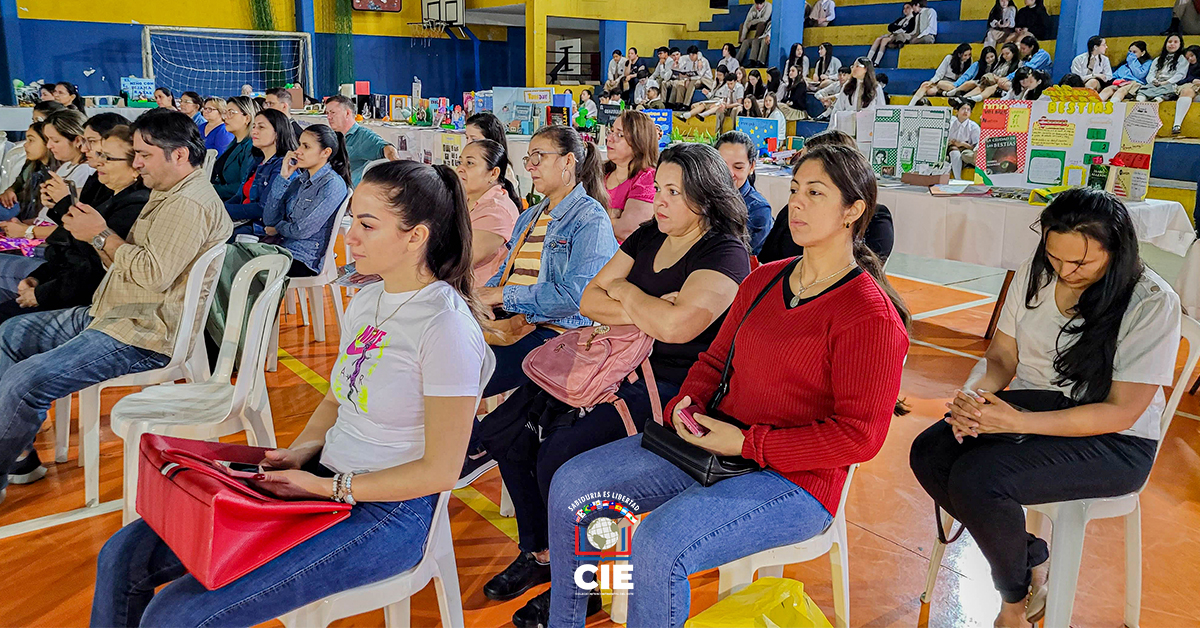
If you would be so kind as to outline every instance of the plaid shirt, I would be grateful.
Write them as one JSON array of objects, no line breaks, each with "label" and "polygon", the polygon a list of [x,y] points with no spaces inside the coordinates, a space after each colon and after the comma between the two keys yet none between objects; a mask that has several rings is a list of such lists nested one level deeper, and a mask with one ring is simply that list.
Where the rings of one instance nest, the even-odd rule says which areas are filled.
[{"label": "plaid shirt", "polygon": [[[195,260],[203,253],[227,240],[232,235],[232,224],[221,200],[201,169],[197,169],[168,191],[153,191],[122,246],[118,249],[105,277],[95,294],[90,312],[94,319],[89,328],[100,331],[121,342],[171,356],[182,310],[188,275]],[[202,322],[207,312],[197,312],[198,320]],[[215,277],[216,271],[209,273],[209,279]]]}]

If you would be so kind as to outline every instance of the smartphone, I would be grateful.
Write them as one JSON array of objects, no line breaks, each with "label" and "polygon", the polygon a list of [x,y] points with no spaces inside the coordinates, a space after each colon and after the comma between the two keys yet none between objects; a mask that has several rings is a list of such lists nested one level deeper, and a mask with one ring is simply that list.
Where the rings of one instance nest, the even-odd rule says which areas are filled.
[{"label": "smartphone", "polygon": [[701,410],[695,405],[679,410],[679,417],[687,430],[695,436],[703,436],[710,432],[708,428],[700,424],[694,417],[694,413]]},{"label": "smartphone", "polygon": [[72,207],[79,203],[79,197],[77,187],[73,181],[68,180],[66,183],[68,187],[69,192],[70,204]]},{"label": "smartphone", "polygon": [[248,474],[252,475],[262,473],[265,469],[260,465],[249,463],[226,461],[216,461],[216,463],[234,472]]}]

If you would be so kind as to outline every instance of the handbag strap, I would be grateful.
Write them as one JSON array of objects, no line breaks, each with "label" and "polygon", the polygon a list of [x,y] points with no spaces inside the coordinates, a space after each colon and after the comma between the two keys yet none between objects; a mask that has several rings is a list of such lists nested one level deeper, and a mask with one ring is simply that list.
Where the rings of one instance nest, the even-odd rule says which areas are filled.
[{"label": "handbag strap", "polygon": [[782,278],[788,275],[798,262],[799,258],[795,258],[780,271],[755,298],[744,314],[734,332],[723,368],[721,378],[707,409],[710,413],[716,409],[728,392],[733,370],[732,364],[735,352],[736,339],[738,333],[750,314]]},{"label": "handbag strap", "polygon": [[505,286],[508,279],[512,272],[515,265],[516,257],[528,237],[536,225],[541,215],[547,210],[544,210],[533,217],[529,225],[521,235],[510,254],[511,258],[506,265],[505,270],[498,285],[500,287]]}]

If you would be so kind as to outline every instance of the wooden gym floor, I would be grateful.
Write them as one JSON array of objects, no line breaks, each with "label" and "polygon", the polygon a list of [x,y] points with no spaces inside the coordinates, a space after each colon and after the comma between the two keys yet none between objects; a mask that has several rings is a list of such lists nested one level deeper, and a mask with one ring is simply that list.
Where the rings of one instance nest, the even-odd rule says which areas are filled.
[{"label": "wooden gym floor", "polygon": [[[924,626],[920,603],[934,531],[932,503],[916,483],[906,461],[912,438],[942,414],[944,404],[988,345],[982,338],[996,290],[969,290],[989,281],[926,281],[895,276],[894,284],[917,316],[902,392],[915,409],[909,416],[894,420],[884,450],[857,473],[848,504],[852,626]],[[48,477],[32,485],[10,487],[7,502],[0,507],[0,580],[11,584],[0,598],[0,626],[85,626],[89,617],[98,549],[120,525],[122,442],[107,428],[107,414],[115,400],[132,389],[116,389],[104,394],[101,442],[101,507],[83,511],[83,472],[77,465],[74,433],[69,463],[48,465]],[[1185,396],[1142,500],[1144,558],[1142,627],[1200,626],[1200,581],[1196,567],[1200,560],[1200,534],[1200,434],[1197,429],[1200,407],[1196,397]],[[498,516],[500,478],[494,469],[466,490],[457,491],[449,506],[467,626],[492,627],[509,625],[511,614],[544,586],[508,603],[493,603],[482,595],[482,585],[517,556],[515,520]],[[325,391],[326,379],[337,352],[337,328],[330,310],[326,343],[315,343],[310,329],[298,326],[299,314],[284,318],[279,371],[268,376],[273,414],[281,445],[294,439]],[[1089,526],[1072,625],[1115,628],[1123,623],[1123,530],[1119,520],[1104,520]],[[948,549],[926,624],[931,627],[990,626],[1000,603],[981,555],[967,536]],[[801,580],[810,596],[832,617],[829,562],[821,559],[787,568],[784,575]],[[716,602],[716,570],[693,575],[693,614]],[[413,597],[413,626],[436,626],[439,618],[432,586]],[[13,525],[69,510],[72,521],[23,533]],[[382,612],[376,611],[338,622],[338,626],[383,626]],[[53,431],[49,421],[36,442],[42,460],[53,460]],[[590,620],[589,626],[612,626],[604,612]]]}]

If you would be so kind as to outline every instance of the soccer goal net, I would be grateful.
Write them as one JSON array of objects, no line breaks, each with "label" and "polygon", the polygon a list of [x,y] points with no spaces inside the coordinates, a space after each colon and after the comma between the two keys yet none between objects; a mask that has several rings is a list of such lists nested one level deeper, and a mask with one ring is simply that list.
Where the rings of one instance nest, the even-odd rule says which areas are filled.
[{"label": "soccer goal net", "polygon": [[142,38],[142,48],[144,77],[154,79],[156,86],[168,86],[177,96],[183,91],[196,91],[204,97],[215,96],[226,98],[241,94],[243,85],[250,85],[256,93],[290,84],[301,84],[310,94],[313,89],[312,44],[309,33],[144,26]]}]

